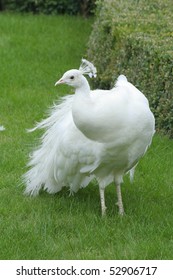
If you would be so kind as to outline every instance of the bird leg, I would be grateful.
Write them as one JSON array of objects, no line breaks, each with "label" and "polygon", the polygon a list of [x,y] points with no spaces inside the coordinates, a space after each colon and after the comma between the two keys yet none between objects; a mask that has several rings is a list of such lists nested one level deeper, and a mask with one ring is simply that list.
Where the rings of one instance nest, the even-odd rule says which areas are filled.
[{"label": "bird leg", "polygon": [[106,213],[105,196],[104,195],[104,189],[100,188],[99,191],[100,191],[100,195],[101,207],[102,216],[104,216]]},{"label": "bird leg", "polygon": [[121,188],[120,184],[117,184],[116,187],[118,200],[117,204],[119,208],[119,214],[122,215],[124,214],[124,209],[123,205],[121,192]]}]

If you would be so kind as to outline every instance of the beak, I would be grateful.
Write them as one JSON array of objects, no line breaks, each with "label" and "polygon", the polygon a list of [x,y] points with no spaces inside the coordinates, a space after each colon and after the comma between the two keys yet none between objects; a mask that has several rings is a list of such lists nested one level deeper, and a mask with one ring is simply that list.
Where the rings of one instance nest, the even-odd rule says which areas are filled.
[{"label": "beak", "polygon": [[55,85],[56,86],[60,84],[63,84],[64,82],[64,80],[62,78],[56,82]]}]

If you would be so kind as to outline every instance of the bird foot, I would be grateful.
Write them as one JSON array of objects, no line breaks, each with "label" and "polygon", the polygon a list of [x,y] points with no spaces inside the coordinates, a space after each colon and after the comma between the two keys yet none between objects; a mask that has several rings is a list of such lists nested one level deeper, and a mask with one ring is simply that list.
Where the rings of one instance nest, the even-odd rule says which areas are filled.
[{"label": "bird foot", "polygon": [[107,207],[102,207],[102,216],[103,218],[106,214],[106,211]]},{"label": "bird foot", "polygon": [[118,201],[116,204],[119,208],[119,215],[123,216],[125,212],[124,211],[123,205],[120,205]]},{"label": "bird foot", "polygon": [[119,209],[119,215],[123,216],[125,214],[124,209]]}]

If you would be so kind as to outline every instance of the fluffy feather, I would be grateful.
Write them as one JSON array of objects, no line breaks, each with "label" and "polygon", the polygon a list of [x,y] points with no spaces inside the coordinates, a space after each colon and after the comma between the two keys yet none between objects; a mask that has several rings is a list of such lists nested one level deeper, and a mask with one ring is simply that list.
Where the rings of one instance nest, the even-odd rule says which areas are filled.
[{"label": "fluffy feather", "polygon": [[[72,94],[61,99],[61,102],[53,107],[48,118],[36,124],[35,128],[29,131],[31,132],[35,130],[44,128],[46,130],[41,139],[41,143],[39,148],[31,153],[28,166],[32,167],[24,176],[24,180],[27,186],[25,194],[37,195],[42,187],[50,193],[55,193],[61,190],[63,186],[68,186],[70,188],[70,192],[76,192],[81,187],[86,187],[93,178],[93,174],[90,174],[91,165],[93,166],[97,164],[97,155],[94,151],[96,146],[79,131],[74,124],[71,112],[72,104],[74,96]],[[84,168],[88,169],[88,173],[80,171]]]}]

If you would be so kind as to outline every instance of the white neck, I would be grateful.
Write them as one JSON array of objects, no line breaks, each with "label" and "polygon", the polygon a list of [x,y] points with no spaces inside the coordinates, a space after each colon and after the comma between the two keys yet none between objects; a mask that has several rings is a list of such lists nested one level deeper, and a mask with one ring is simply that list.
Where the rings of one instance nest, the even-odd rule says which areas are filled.
[{"label": "white neck", "polygon": [[90,88],[89,84],[87,80],[83,75],[81,81],[81,82],[77,88],[76,87],[75,93],[76,97],[83,98],[85,95],[85,97],[89,97],[90,95]]},{"label": "white neck", "polygon": [[79,128],[77,129],[81,130],[84,134],[84,131],[88,125],[91,121],[90,118],[92,114],[93,104],[92,105],[93,102],[90,93],[90,87],[88,82],[85,77],[82,77],[80,85],[76,88],[72,108],[72,114],[75,125]]},{"label": "white neck", "polygon": [[[95,93],[90,93],[90,88],[88,83],[86,79],[85,78],[81,80],[80,84],[81,85],[76,88],[75,95],[73,100],[72,109],[72,114],[73,120],[76,126],[86,137],[90,139],[98,142],[102,142],[107,141],[107,134],[109,137],[109,127],[108,123],[112,118],[112,114],[110,118],[108,105],[111,105],[107,103],[106,108],[106,109],[104,109],[104,103],[102,98],[100,99],[98,95],[99,94],[95,95]],[[108,113],[108,117],[105,121],[105,110],[106,110],[106,117]],[[106,98],[105,101],[107,100]]]}]

